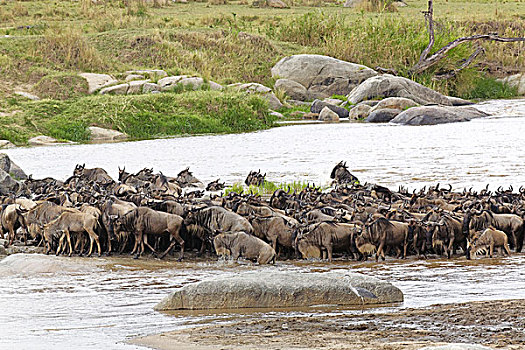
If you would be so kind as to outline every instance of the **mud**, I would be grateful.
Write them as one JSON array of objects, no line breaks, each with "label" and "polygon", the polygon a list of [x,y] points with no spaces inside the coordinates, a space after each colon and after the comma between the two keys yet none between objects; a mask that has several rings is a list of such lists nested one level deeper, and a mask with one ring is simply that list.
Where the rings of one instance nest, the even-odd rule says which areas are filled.
[{"label": "mud", "polygon": [[326,349],[377,350],[418,349],[424,346],[446,343],[472,343],[484,345],[494,348],[525,349],[525,300],[509,300],[505,301],[476,302],[441,305],[383,313],[375,311],[340,316],[324,315],[315,315],[303,317],[277,317],[255,318],[209,325],[135,339],[131,343],[164,350],[179,349],[200,350],[223,349]]}]

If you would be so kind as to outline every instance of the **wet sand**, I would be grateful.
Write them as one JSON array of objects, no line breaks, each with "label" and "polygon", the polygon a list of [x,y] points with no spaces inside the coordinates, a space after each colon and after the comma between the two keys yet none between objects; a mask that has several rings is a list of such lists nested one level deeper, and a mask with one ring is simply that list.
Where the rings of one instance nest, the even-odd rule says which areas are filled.
[{"label": "wet sand", "polygon": [[275,317],[246,319],[220,324],[213,324],[133,339],[130,343],[162,350],[182,349],[195,350],[239,349],[262,349],[266,350],[289,349],[328,349],[371,350],[383,349],[387,350],[416,349],[426,346],[447,343],[474,343],[494,348],[515,349],[525,349],[525,300],[508,300],[504,301],[475,302],[455,304],[435,305],[423,308],[406,309],[388,313],[377,312],[338,316],[289,317],[285,318]]}]

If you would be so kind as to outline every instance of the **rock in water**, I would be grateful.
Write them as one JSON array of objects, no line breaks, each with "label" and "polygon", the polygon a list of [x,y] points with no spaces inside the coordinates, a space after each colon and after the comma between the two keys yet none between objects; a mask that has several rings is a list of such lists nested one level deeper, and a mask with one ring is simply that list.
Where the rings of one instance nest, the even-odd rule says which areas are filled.
[{"label": "rock in water", "polygon": [[8,155],[4,153],[0,153],[0,169],[13,176],[17,179],[19,179],[23,180],[27,179],[27,176],[23,170],[16,164],[10,159]]},{"label": "rock in water", "polygon": [[352,108],[349,113],[349,118],[353,120],[358,120],[367,118],[370,113],[370,111],[372,107],[366,104],[364,104],[360,103]]},{"label": "rock in water", "polygon": [[398,109],[385,108],[383,109],[376,110],[372,112],[371,112],[366,121],[372,123],[385,123],[389,122],[402,112],[402,111]]},{"label": "rock in water", "polygon": [[[334,95],[346,95],[356,86],[370,77],[377,75],[377,72],[365,66],[336,59],[328,56],[303,54],[286,57],[280,60],[271,70],[272,76],[291,80],[303,86],[308,92],[307,96],[311,98],[325,98]],[[303,90],[289,84],[284,84],[281,86],[290,96],[294,95],[297,100],[299,97],[296,91]],[[289,85],[291,90],[286,90]]]},{"label": "rock in water", "polygon": [[340,119],[338,114],[333,111],[327,106],[323,108],[319,114],[319,119],[320,121],[329,122],[339,122]]},{"label": "rock in water", "polygon": [[423,106],[421,107],[413,107],[397,115],[391,122],[393,123],[405,125],[434,125],[448,123],[469,121],[476,118],[485,117],[489,115],[471,107],[454,107],[432,106]]},{"label": "rock in water", "polygon": [[12,193],[16,192],[22,188],[22,184],[11,177],[8,173],[1,169],[0,170],[0,195],[6,196]]},{"label": "rock in water", "polygon": [[310,111],[313,113],[321,113],[321,112],[324,108],[328,108],[339,116],[339,118],[348,118],[349,114],[348,110],[342,107],[337,106],[320,100],[315,100],[312,104]]},{"label": "rock in water", "polygon": [[[410,99],[417,103],[422,105],[431,104],[437,104],[451,106],[452,102],[448,97],[431,89],[426,87],[407,78],[384,74],[385,75],[371,77],[352,90],[347,96],[349,103],[356,104],[364,100],[389,97],[402,97]],[[453,100],[457,102],[458,99]]]},{"label": "rock in water", "polygon": [[335,272],[321,273],[305,273],[274,271],[269,272],[259,271],[218,277],[187,285],[172,293],[155,306],[155,310],[160,311],[183,309],[221,309],[244,308],[275,308],[304,307],[324,304],[339,305],[385,304],[403,302],[403,294],[398,288],[387,282],[371,277],[360,274]]},{"label": "rock in water", "polygon": [[27,275],[45,273],[79,272],[86,272],[93,271],[95,267],[102,263],[92,260],[88,261],[82,258],[78,258],[58,257],[50,255],[36,254],[25,254],[17,253],[9,256],[0,261],[0,276],[19,274]]}]

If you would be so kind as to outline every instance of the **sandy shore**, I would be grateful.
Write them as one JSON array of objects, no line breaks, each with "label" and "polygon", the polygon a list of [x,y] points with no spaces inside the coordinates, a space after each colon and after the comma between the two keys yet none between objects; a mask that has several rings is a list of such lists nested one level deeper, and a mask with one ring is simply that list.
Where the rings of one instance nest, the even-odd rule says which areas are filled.
[{"label": "sandy shore", "polygon": [[510,300],[506,301],[475,302],[458,304],[435,305],[426,308],[408,309],[390,313],[370,313],[350,315],[277,318],[278,317],[244,319],[226,324],[209,325],[133,339],[131,343],[161,350],[181,349],[198,350],[239,349],[273,350],[282,349],[320,349],[383,350],[418,349],[424,346],[446,343],[475,343],[495,348],[516,349],[525,349],[525,300]]}]

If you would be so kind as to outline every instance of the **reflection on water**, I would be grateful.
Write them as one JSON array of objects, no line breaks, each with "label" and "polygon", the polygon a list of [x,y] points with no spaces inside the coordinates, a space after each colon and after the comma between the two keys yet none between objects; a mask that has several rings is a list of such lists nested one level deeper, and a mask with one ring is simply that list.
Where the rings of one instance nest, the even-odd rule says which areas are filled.
[{"label": "reflection on water", "polygon": [[361,123],[303,125],[282,127],[260,132],[236,135],[217,135],[105,144],[59,146],[40,148],[21,148],[6,151],[16,163],[36,178],[48,176],[64,179],[71,175],[76,163],[86,163],[86,167],[103,167],[115,178],[118,174],[118,166],[126,166],[126,170],[134,172],[148,166],[169,175],[174,175],[187,166],[202,180],[206,182],[220,178],[230,184],[244,180],[250,170],[259,169],[266,173],[269,180],[277,182],[304,180],[323,184],[328,182],[331,169],[339,160],[346,160],[350,167],[362,181],[375,182],[395,188],[400,184],[408,184],[412,189],[426,184],[451,183],[457,188],[474,186],[483,187],[488,182],[495,187],[525,183],[525,149],[522,145],[525,131],[525,100],[487,102],[477,106],[497,116],[493,118],[475,120],[471,122],[419,127],[386,125],[373,125]]},{"label": "reflection on water", "polygon": [[422,307],[437,303],[446,303],[484,300],[522,298],[525,293],[525,278],[522,273],[525,262],[525,254],[503,259],[456,260],[400,261],[388,261],[384,263],[361,263],[338,261],[333,263],[313,262],[280,262],[275,266],[260,266],[219,262],[136,261],[124,258],[110,261],[114,263],[103,271],[96,269],[90,273],[63,273],[34,275],[30,277],[17,275],[0,278],[0,322],[1,326],[0,349],[56,348],[57,344],[67,344],[68,348],[87,349],[134,349],[138,346],[123,344],[125,340],[133,337],[166,331],[202,323],[217,322],[226,322],[232,318],[277,316],[282,317],[316,314],[337,314],[361,312],[369,312],[373,309],[339,309],[315,308],[303,310],[256,310],[180,313],[176,316],[153,312],[153,306],[171,291],[185,284],[208,277],[263,269],[305,272],[318,271],[342,270],[362,273],[391,281],[402,290],[405,296],[405,302],[398,306],[383,307],[382,312],[402,307]]}]

